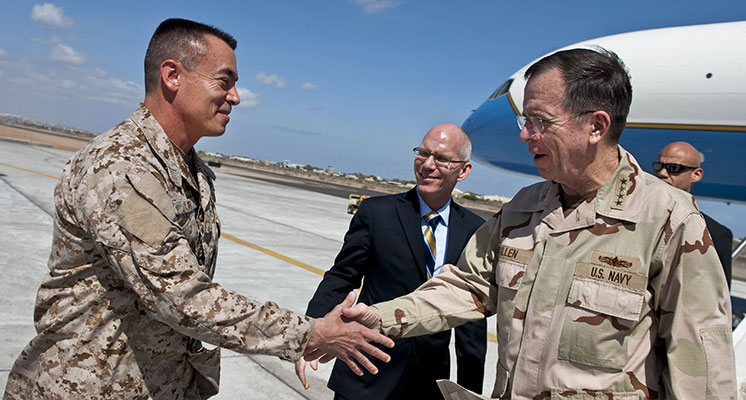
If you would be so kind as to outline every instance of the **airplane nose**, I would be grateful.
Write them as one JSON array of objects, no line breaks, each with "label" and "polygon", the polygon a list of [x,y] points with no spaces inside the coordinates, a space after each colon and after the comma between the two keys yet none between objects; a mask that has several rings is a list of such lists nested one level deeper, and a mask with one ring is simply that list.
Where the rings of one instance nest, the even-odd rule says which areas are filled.
[{"label": "airplane nose", "polygon": [[472,142],[472,159],[486,165],[532,175],[536,175],[536,169],[523,141],[524,132],[519,132],[516,123],[516,116],[520,113],[510,94],[510,89],[513,79],[509,79],[502,85],[466,119],[462,126]]}]

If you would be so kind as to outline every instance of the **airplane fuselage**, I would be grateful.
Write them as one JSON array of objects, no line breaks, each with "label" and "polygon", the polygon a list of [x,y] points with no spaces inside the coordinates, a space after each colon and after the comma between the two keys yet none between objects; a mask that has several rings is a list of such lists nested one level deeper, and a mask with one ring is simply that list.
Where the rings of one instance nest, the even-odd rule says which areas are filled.
[{"label": "airplane fuselage", "polygon": [[[652,172],[651,165],[661,148],[674,141],[688,141],[705,155],[704,176],[691,192],[699,198],[746,203],[746,181],[743,177],[742,167],[746,151],[746,47],[733,43],[746,43],[746,21],[660,29],[627,33],[593,39],[568,46],[562,49],[595,46],[600,46],[618,54],[628,68],[632,80],[633,98],[626,126],[620,141],[621,145],[635,156],[646,171]],[[491,166],[523,174],[538,175],[525,143],[519,141],[515,116],[521,113],[525,83],[524,72],[533,62],[516,72],[464,121],[463,127],[472,140],[474,159]]]}]

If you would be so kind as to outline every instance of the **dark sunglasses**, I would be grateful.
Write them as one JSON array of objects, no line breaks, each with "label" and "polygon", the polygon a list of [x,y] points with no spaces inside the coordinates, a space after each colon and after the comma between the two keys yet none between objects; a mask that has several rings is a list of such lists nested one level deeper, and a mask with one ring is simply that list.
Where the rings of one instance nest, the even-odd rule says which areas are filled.
[{"label": "dark sunglasses", "polygon": [[658,161],[654,161],[652,165],[653,169],[657,172],[664,168],[670,173],[677,174],[685,171],[692,170],[696,169],[697,167],[686,166],[681,164],[673,163],[663,163]]}]

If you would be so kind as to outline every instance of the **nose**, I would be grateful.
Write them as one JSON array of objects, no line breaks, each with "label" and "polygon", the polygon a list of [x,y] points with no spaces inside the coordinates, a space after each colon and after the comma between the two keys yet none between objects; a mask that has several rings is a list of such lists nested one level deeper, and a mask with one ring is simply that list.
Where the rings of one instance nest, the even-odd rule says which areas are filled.
[{"label": "nose", "polygon": [[669,174],[666,168],[664,167],[663,166],[660,170],[656,171],[654,171],[656,176],[661,179],[669,177]]},{"label": "nose", "polygon": [[228,95],[226,97],[226,101],[233,106],[237,106],[240,102],[240,98],[238,94],[236,86],[235,85],[228,91]]},{"label": "nose", "polygon": [[522,127],[519,134],[519,138],[522,142],[527,143],[531,140],[532,140],[534,135],[530,132],[528,128],[528,123]]},{"label": "nose", "polygon": [[433,154],[429,155],[426,159],[422,161],[422,165],[429,170],[433,170],[437,169],[437,167],[435,163],[435,159]]}]

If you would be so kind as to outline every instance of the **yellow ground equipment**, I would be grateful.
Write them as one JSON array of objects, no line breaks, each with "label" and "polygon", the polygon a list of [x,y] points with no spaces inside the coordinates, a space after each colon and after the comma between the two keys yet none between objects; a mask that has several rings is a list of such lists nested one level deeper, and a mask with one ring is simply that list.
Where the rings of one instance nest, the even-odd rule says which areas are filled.
[{"label": "yellow ground equipment", "polygon": [[369,198],[371,196],[365,195],[351,194],[348,196],[349,200],[347,211],[350,214],[354,214],[358,209],[361,202],[365,199]]}]

